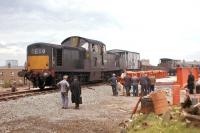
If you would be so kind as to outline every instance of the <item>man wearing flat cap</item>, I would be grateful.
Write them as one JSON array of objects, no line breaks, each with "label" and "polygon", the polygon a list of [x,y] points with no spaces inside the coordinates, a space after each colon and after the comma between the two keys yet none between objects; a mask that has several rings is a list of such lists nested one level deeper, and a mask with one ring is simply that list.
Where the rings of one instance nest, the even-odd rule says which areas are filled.
[{"label": "man wearing flat cap", "polygon": [[67,109],[68,107],[68,98],[69,84],[67,80],[68,76],[66,74],[64,77],[63,75],[63,80],[58,83],[57,82],[57,86],[60,88],[62,103],[62,109]]},{"label": "man wearing flat cap", "polygon": [[108,81],[112,82],[111,83],[112,88],[113,96],[117,96],[118,95],[117,86],[117,78],[115,74],[113,72],[112,76]]}]

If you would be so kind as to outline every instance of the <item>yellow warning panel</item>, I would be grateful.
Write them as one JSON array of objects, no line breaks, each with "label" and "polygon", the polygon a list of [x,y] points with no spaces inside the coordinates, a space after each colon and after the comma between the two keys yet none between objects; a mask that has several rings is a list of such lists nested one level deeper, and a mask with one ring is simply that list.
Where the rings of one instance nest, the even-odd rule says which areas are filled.
[{"label": "yellow warning panel", "polygon": [[28,62],[27,60],[28,64],[27,63],[28,66],[28,71],[32,70],[41,69],[49,69],[49,56],[28,56]]}]

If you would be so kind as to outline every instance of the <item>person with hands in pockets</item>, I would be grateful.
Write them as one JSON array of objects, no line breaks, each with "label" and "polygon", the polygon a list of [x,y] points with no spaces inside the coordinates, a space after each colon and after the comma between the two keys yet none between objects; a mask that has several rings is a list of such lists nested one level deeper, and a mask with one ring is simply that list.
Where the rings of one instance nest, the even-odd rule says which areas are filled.
[{"label": "person with hands in pockets", "polygon": [[68,98],[69,84],[67,80],[68,76],[66,74],[64,77],[63,75],[63,80],[62,80],[58,83],[57,84],[57,85],[60,89],[61,95],[62,105],[62,109],[67,109],[68,107]]}]

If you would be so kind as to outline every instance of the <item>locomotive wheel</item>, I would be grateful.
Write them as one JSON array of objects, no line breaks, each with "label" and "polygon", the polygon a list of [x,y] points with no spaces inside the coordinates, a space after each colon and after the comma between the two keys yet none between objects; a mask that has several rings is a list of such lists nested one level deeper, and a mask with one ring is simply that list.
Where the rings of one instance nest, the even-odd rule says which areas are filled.
[{"label": "locomotive wheel", "polygon": [[40,86],[39,84],[39,87],[42,91],[45,87],[45,85],[41,84]]},{"label": "locomotive wheel", "polygon": [[45,82],[40,80],[38,87],[42,90],[45,88]]}]

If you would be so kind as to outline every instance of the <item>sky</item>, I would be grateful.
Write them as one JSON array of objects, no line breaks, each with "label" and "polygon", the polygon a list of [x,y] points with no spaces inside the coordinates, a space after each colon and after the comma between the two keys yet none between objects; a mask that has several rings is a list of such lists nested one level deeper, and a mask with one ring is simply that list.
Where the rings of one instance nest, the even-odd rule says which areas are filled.
[{"label": "sky", "polygon": [[150,63],[154,65],[158,64],[160,58],[168,58],[192,61],[193,60],[200,60],[200,15],[200,0],[0,0],[0,65],[5,65],[5,60],[14,59],[18,60],[19,65],[24,65],[26,58],[26,49],[27,45],[37,42],[43,42],[59,44],[66,38],[72,36],[80,36],[101,41],[106,44],[107,50],[114,49],[120,49],[139,52],[141,59],[150,59]]}]

